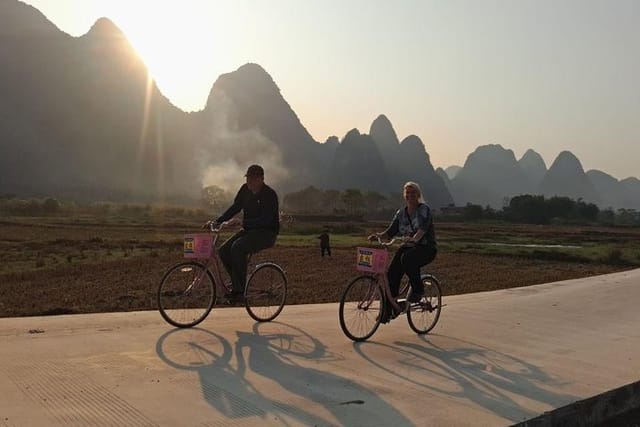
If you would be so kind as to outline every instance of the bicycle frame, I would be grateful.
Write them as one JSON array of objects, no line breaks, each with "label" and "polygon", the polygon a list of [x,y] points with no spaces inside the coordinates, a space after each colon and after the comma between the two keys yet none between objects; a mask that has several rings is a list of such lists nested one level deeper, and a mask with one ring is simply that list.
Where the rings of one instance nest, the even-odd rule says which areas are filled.
[{"label": "bicycle frame", "polygon": [[224,281],[220,264],[221,262],[216,246],[219,238],[219,234],[225,226],[222,223],[218,228],[214,228],[211,223],[209,231],[213,234],[211,245],[211,255],[205,259],[198,259],[197,262],[199,262],[205,267],[200,274],[196,277],[189,287],[188,291],[202,281],[207,272],[211,273],[215,285],[217,290],[222,290],[223,293],[231,290],[230,286],[227,286]]},{"label": "bicycle frame", "polygon": [[[232,289],[231,284],[227,285],[224,280],[222,273],[221,262],[216,245],[219,238],[219,234],[227,223],[223,223],[217,228],[213,228],[213,224],[209,225],[209,230],[213,235],[211,246],[211,256],[205,259],[199,260],[205,268],[201,275],[194,280],[194,282],[200,282],[208,270],[211,273],[217,290],[222,290],[223,292],[230,292]],[[270,262],[263,262],[255,266],[256,269],[265,264],[271,264],[280,268],[280,266]],[[247,265],[251,262],[251,254],[249,254]],[[191,287],[196,284],[192,283]]]},{"label": "bicycle frame", "polygon": [[[383,292],[383,296],[386,300],[396,312],[402,312],[403,308],[398,304],[398,300],[392,296],[389,284],[387,277],[387,272],[390,262],[388,262],[384,272],[380,272],[370,273],[375,282],[379,284],[382,279],[380,286]],[[385,251],[389,252],[389,247],[393,245],[398,239],[395,238],[388,242],[383,242],[378,236],[378,243],[383,247]],[[372,294],[368,296],[367,300],[373,301],[373,289]],[[369,308],[364,306],[363,306],[363,308]]]}]

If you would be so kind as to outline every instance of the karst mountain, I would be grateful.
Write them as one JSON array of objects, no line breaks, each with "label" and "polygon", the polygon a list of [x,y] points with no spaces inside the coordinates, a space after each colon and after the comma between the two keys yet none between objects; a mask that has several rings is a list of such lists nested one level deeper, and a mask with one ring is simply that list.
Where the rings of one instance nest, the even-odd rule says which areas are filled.
[{"label": "karst mountain", "polygon": [[529,193],[566,196],[614,207],[640,208],[640,182],[635,178],[618,180],[601,171],[584,171],[577,157],[563,151],[547,170],[543,158],[531,149],[518,161],[511,150],[495,144],[481,146],[469,155],[463,167],[434,168],[429,155],[430,141],[423,142],[417,135],[398,136],[389,118],[382,114],[373,119],[369,130],[352,129],[346,135],[330,137],[322,143],[313,139],[266,70],[257,64],[246,64],[216,79],[202,111],[187,113],[172,105],[156,86],[145,65],[118,27],[107,18],[98,19],[86,34],[75,38],[61,31],[35,8],[16,0],[0,1],[0,171],[0,194],[27,197],[53,196],[78,200],[149,201],[196,200],[203,186],[214,184],[235,192],[248,163],[263,163],[267,172],[266,180],[282,193],[300,190],[311,185],[321,189],[376,191],[383,194],[400,193],[404,182],[417,180],[433,208],[470,203],[500,207],[511,196]]}]

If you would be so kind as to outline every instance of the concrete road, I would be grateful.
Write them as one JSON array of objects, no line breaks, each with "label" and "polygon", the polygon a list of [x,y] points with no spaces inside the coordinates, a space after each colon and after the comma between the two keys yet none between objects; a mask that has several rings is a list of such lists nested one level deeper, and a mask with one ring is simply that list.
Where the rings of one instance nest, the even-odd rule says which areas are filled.
[{"label": "concrete road", "polygon": [[198,328],[177,331],[165,323],[157,312],[144,312],[0,319],[0,426],[314,426],[494,426],[509,425],[541,413],[640,379],[640,269],[616,274],[500,291],[447,297],[440,322],[431,334],[421,337],[411,332],[403,316],[384,326],[366,343],[354,344],[343,335],[338,323],[337,304],[287,306],[275,323],[255,324],[242,308],[215,309]]}]

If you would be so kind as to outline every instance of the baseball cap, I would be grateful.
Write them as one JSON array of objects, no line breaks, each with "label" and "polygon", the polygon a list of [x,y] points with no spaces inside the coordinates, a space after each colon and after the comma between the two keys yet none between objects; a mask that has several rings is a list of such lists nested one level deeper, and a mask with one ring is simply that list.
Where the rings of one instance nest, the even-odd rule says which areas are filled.
[{"label": "baseball cap", "polygon": [[245,177],[250,176],[264,176],[264,169],[259,165],[256,164],[249,166],[245,175]]}]

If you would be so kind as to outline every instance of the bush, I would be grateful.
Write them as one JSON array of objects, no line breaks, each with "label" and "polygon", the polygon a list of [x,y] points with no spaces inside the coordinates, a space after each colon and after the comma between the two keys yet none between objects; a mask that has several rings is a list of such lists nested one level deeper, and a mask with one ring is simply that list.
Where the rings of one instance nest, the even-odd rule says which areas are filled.
[{"label": "bush", "polygon": [[603,261],[608,264],[618,265],[626,263],[624,262],[622,251],[618,249],[611,249],[604,258]]},{"label": "bush", "polygon": [[49,198],[45,199],[42,206],[45,213],[53,213],[59,211],[60,207],[60,204],[57,199],[53,198]]}]

